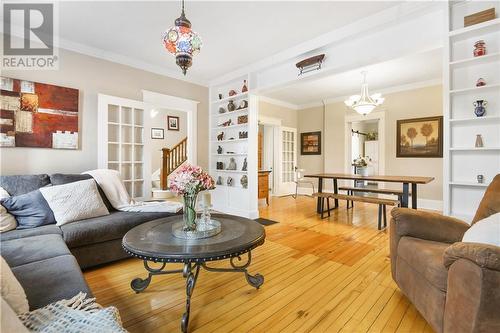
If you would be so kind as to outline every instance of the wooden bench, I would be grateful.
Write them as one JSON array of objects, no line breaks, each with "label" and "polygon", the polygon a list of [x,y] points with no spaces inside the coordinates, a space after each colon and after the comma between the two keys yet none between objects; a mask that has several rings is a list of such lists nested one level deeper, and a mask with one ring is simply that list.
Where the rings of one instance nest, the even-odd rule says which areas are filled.
[{"label": "wooden bench", "polygon": [[312,197],[317,197],[321,199],[321,217],[323,220],[325,212],[324,205],[325,198],[327,203],[327,209],[326,211],[330,218],[330,206],[329,199],[347,200],[347,202],[352,201],[377,204],[379,205],[378,220],[378,229],[381,230],[382,228],[382,218],[383,220],[383,228],[387,227],[386,206],[399,206],[400,202],[398,200],[386,199],[371,197],[357,196],[353,195],[339,194],[322,192],[320,193],[314,193]]},{"label": "wooden bench", "polygon": [[[400,202],[402,202],[403,191],[402,190],[390,189],[368,188],[356,187],[339,187],[339,191],[340,190],[346,191],[348,195],[354,195],[354,192],[359,192],[372,193],[390,195],[394,195],[398,196],[399,203]],[[351,208],[354,205],[352,201],[351,202]],[[349,208],[349,203],[348,201],[347,208]]]}]

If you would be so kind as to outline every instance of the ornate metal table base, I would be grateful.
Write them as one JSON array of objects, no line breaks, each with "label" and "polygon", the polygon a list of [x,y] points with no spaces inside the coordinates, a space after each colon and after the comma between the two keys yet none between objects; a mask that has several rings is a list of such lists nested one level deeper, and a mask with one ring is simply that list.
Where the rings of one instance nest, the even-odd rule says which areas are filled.
[{"label": "ornate metal table base", "polygon": [[221,268],[209,267],[204,261],[200,262],[190,262],[184,263],[183,269],[175,270],[164,270],[166,263],[162,263],[161,267],[156,269],[149,267],[147,260],[144,260],[144,266],[148,272],[148,277],[144,279],[138,278],[131,281],[131,288],[137,293],[144,291],[150,284],[152,276],[155,275],[182,273],[184,278],[186,279],[186,310],[182,317],[181,324],[182,332],[187,332],[189,321],[191,297],[193,293],[199,273],[201,267],[206,270],[212,272],[229,272],[244,273],[247,281],[254,288],[259,289],[264,282],[264,277],[260,274],[250,275],[247,269],[251,263],[251,253],[250,250],[247,254],[247,262],[241,263],[244,259],[240,256],[232,257],[230,259],[230,264],[232,268]]}]

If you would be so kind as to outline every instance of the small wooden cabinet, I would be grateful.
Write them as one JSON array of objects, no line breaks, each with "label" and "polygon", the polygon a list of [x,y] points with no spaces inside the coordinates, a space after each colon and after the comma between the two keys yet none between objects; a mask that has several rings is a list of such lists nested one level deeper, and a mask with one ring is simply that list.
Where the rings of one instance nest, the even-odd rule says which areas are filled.
[{"label": "small wooden cabinet", "polygon": [[269,205],[269,175],[272,171],[259,171],[258,174],[258,199],[266,199],[266,204]]}]

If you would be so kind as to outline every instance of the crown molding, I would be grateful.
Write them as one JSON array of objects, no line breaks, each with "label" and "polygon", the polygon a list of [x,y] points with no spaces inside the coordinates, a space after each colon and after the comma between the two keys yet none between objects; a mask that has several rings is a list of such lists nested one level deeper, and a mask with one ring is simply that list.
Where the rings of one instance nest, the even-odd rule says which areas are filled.
[{"label": "crown molding", "polygon": [[59,38],[59,48],[104,60],[120,64],[145,71],[190,83],[203,86],[208,88],[208,81],[192,75],[188,77],[183,75],[179,72],[164,68],[160,66],[152,65],[146,62],[116,53],[103,50],[65,39]]},{"label": "crown molding", "polygon": [[[429,80],[416,82],[408,84],[394,86],[383,89],[379,89],[376,91],[384,95],[405,91],[413,90],[426,87],[441,85],[443,84],[443,78],[436,78]],[[346,95],[344,96],[340,96],[328,98],[323,100],[325,104],[331,104],[339,102],[343,102],[344,100],[348,99],[350,95]],[[319,101],[315,102],[298,105],[299,110],[307,109],[315,107],[323,106],[323,102]]]},{"label": "crown molding", "polygon": [[270,104],[282,107],[288,108],[293,110],[297,110],[301,108],[299,107],[301,106],[294,104],[284,101],[265,96],[261,96],[259,95],[258,97],[260,102],[261,101]]}]

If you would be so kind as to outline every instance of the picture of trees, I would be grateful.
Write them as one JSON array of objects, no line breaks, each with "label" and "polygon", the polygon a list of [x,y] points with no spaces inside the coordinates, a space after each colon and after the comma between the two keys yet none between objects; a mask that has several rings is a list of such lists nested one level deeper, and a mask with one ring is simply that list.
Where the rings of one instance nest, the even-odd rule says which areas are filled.
[{"label": "picture of trees", "polygon": [[436,117],[421,118],[400,120],[397,121],[397,157],[442,157],[443,146],[442,139],[442,119],[441,115]]}]

